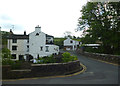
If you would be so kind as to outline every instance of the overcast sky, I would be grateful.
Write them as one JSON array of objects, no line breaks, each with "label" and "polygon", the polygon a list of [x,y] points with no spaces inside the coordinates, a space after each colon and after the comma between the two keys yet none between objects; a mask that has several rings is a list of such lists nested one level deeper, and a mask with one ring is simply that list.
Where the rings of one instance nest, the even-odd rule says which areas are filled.
[{"label": "overcast sky", "polygon": [[81,16],[80,9],[81,11],[83,4],[84,6],[87,1],[88,0],[1,0],[0,3],[0,26],[3,28],[0,30],[5,31],[9,31],[12,27],[13,24],[14,26],[13,32],[17,34],[23,34],[23,33],[26,29],[27,34],[35,30],[35,26],[39,25],[41,26],[41,30],[47,34],[52,35],[56,37],[62,37],[64,32],[67,31],[69,31],[73,33],[73,35],[78,36],[80,36],[81,32],[75,32],[76,27],[77,29],[78,19]]}]

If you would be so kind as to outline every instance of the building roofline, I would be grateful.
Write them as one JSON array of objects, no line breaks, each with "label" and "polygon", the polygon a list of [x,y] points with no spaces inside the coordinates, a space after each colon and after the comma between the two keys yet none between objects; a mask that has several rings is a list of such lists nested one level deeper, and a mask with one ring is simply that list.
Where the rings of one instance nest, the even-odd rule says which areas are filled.
[{"label": "building roofline", "polygon": [[54,39],[54,36],[46,34],[46,37],[53,37]]},{"label": "building roofline", "polygon": [[8,39],[29,39],[29,35],[16,34],[11,34],[6,37]]}]

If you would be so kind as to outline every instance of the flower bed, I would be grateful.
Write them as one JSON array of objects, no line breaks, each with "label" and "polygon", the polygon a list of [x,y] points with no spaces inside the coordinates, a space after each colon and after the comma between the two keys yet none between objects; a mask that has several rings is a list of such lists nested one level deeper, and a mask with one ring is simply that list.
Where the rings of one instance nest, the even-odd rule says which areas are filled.
[{"label": "flower bed", "polygon": [[67,52],[63,53],[64,54],[60,53],[59,55],[53,55],[45,57],[41,57],[37,58],[35,64],[39,64],[52,63],[63,63],[77,60],[79,59],[75,56],[74,56]]}]

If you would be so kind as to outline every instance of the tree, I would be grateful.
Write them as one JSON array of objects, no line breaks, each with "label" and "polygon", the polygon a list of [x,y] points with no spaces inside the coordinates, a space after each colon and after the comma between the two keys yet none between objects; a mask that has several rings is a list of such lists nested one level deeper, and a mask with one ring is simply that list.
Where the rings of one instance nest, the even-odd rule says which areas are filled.
[{"label": "tree", "polygon": [[2,51],[2,57],[3,59],[6,58],[10,59],[11,57],[11,53],[9,49],[5,48],[3,48]]},{"label": "tree", "polygon": [[117,53],[118,54],[120,50],[120,22],[119,18],[120,14],[120,2],[105,2],[107,3],[103,2],[102,3],[100,2],[89,2],[84,6],[83,7],[81,11],[82,13],[82,17],[79,18],[79,25],[78,23],[79,30],[85,30],[87,26],[88,29],[84,32],[87,32],[87,34],[85,34],[84,41],[87,39],[89,39],[88,42],[92,42],[91,41],[95,43],[96,41],[100,41],[102,42],[102,46],[104,51],[104,53],[115,53],[113,54]]},{"label": "tree", "polygon": [[2,46],[5,48],[7,48],[7,35],[8,37],[10,33],[5,31],[1,31],[2,39]]},{"label": "tree", "polygon": [[73,39],[76,39],[76,36],[73,36]]}]

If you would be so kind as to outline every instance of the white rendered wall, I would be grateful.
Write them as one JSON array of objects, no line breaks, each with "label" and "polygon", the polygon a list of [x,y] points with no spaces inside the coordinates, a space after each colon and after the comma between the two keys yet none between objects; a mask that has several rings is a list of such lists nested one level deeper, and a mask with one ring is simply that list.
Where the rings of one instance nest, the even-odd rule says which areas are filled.
[{"label": "white rendered wall", "polygon": [[45,52],[46,54],[46,55],[50,56],[48,55],[57,54],[59,53],[59,46],[55,45],[45,45],[49,47],[48,48],[49,52]]},{"label": "white rendered wall", "polygon": [[[40,31],[42,30],[38,29],[33,32],[29,34],[29,54],[30,54],[35,58],[37,58],[38,53],[40,57],[41,56],[46,55],[44,53],[46,41],[46,34]],[[40,51],[40,47],[43,47],[43,51]],[[36,36],[37,32],[39,35]]]},{"label": "white rendered wall", "polygon": [[53,43],[53,38],[51,37],[47,37],[48,42],[50,43],[52,41]]},{"label": "white rendered wall", "polygon": [[[77,49],[77,45],[79,45],[79,41],[76,41],[69,38],[68,37],[65,41],[64,39],[64,46],[72,46],[73,50],[76,50]],[[72,40],[72,44],[71,42]],[[67,50],[69,50],[68,48]],[[75,47],[76,47],[76,48],[75,49]]]},{"label": "white rendered wall", "polygon": [[[64,41],[64,46],[71,46],[76,45],[76,41],[73,40],[69,38],[65,40]],[[69,41],[74,41],[72,43]]]},{"label": "white rendered wall", "polygon": [[[32,58],[37,58],[39,54],[39,58],[40,57],[48,56],[54,53],[58,54],[59,50],[59,46],[53,45],[46,45],[46,34],[40,31],[41,30],[37,30],[29,34],[29,54],[30,54],[34,57]],[[46,46],[48,46],[48,52],[46,52]],[[43,47],[42,52],[40,48],[40,47]],[[39,35],[36,36],[37,32]]]},{"label": "white rendered wall", "polygon": [[[24,55],[28,53],[27,51],[27,47],[28,43],[27,45],[27,39],[17,39],[17,43],[12,43],[12,39],[8,39],[8,48],[11,52],[11,54],[16,54],[16,59],[13,60],[19,60],[19,55]],[[12,50],[12,46],[17,46],[17,50]]]}]

